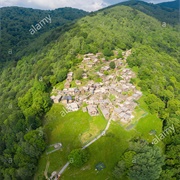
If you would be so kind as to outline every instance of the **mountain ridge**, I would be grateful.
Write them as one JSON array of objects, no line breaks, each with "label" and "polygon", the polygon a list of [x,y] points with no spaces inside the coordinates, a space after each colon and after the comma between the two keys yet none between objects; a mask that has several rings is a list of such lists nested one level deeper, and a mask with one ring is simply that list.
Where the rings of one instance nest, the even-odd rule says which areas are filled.
[{"label": "mountain ridge", "polygon": [[174,0],[176,1],[172,1],[166,2],[158,3],[159,6],[164,7],[176,9],[179,9],[180,7],[180,1],[178,0]]},{"label": "mountain ridge", "polygon": [[98,10],[101,11],[112,7],[124,5],[127,6],[134,8],[144,13],[157,19],[161,22],[165,22],[170,24],[171,25],[175,26],[175,25],[179,24],[179,14],[178,9],[169,8],[160,4],[157,4],[149,3],[139,0],[129,0],[131,1],[127,1],[119,3],[116,4],[102,9],[103,10]]}]

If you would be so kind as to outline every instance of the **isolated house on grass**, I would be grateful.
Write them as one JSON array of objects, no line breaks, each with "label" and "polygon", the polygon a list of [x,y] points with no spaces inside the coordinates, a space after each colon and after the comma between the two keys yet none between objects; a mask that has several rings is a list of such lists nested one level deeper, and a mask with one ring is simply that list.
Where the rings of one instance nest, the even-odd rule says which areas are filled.
[{"label": "isolated house on grass", "polygon": [[60,149],[62,147],[62,143],[56,143],[58,144],[54,144],[54,148],[56,149]]},{"label": "isolated house on grass", "polygon": [[101,162],[97,164],[96,163],[95,169],[96,171],[100,171],[104,169],[105,168],[106,168],[105,164]]}]

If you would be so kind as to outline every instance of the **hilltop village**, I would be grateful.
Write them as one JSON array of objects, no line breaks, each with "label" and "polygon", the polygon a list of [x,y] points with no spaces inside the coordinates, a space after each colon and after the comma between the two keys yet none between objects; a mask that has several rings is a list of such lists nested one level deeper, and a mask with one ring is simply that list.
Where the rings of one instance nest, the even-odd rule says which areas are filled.
[{"label": "hilltop village", "polygon": [[[66,80],[64,84],[64,89],[60,90],[54,88],[51,94],[57,94],[50,97],[54,103],[62,103],[66,107],[68,111],[77,111],[81,109],[84,112],[88,112],[92,116],[96,116],[102,113],[104,117],[108,120],[110,118],[115,121],[120,121],[124,123],[129,123],[133,118],[133,111],[137,105],[136,101],[142,96],[142,92],[136,89],[134,85],[130,83],[130,80],[136,76],[127,66],[126,59],[131,54],[131,50],[122,53],[123,58],[116,58],[108,61],[103,57],[101,53],[93,54],[86,54],[83,56],[83,60],[78,67],[78,68],[83,70],[82,76],[82,80],[74,79],[74,72],[69,72]],[[112,61],[115,67],[111,69],[110,64]],[[90,79],[89,77],[93,75],[93,74],[95,78]],[[71,84],[74,84],[72,88]]]}]

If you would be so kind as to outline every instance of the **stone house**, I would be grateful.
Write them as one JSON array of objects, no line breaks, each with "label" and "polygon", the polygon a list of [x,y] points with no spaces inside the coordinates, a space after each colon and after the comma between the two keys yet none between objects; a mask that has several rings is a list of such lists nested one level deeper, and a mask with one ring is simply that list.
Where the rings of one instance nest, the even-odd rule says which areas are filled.
[{"label": "stone house", "polygon": [[73,80],[73,77],[69,77],[71,76],[67,77],[67,79],[66,80],[70,82]]},{"label": "stone house", "polygon": [[91,60],[91,58],[87,57],[86,59],[86,57],[82,60],[85,62],[87,62]]},{"label": "stone house", "polygon": [[95,88],[96,87],[90,87],[89,89],[90,93],[94,94]]},{"label": "stone house", "polygon": [[68,90],[68,94],[72,96],[76,95],[75,94],[75,88],[69,88]]},{"label": "stone house", "polygon": [[103,115],[106,119],[109,119],[110,117],[110,110],[107,108],[101,105],[100,104],[100,108]]},{"label": "stone house", "polygon": [[103,77],[104,75],[104,74],[98,71],[97,74],[99,77]]},{"label": "stone house", "polygon": [[57,97],[53,95],[54,96],[49,97],[52,99],[50,100],[53,100]]},{"label": "stone house", "polygon": [[77,86],[81,85],[81,81],[77,80],[75,81],[76,85],[79,85]]},{"label": "stone house", "polygon": [[85,107],[83,107],[82,110],[83,112],[87,112],[87,108]]},{"label": "stone house", "polygon": [[90,116],[97,116],[98,114],[98,112],[97,105],[88,105],[87,108],[88,112]]},{"label": "stone house", "polygon": [[87,79],[88,77],[86,73],[83,73],[82,76],[83,79]]},{"label": "stone house", "polygon": [[78,104],[76,103],[71,103],[67,104],[67,109],[70,111],[78,111],[79,109]]},{"label": "stone house", "polygon": [[73,72],[70,72],[66,75],[72,77],[73,76]]},{"label": "stone house", "polygon": [[87,99],[87,96],[85,95],[83,95],[78,99],[83,100]]},{"label": "stone house", "polygon": [[102,53],[96,53],[96,57],[98,57],[102,55]]},{"label": "stone house", "polygon": [[103,71],[107,71],[111,69],[110,68],[109,66],[105,66],[101,68],[102,73]]},{"label": "stone house", "polygon": [[99,61],[96,57],[93,61],[93,63],[97,64]]},{"label": "stone house", "polygon": [[56,143],[58,144],[54,144],[54,148],[57,149],[61,148],[62,147],[62,143]]},{"label": "stone house", "polygon": [[67,81],[71,82],[73,79],[73,72],[69,72],[67,75]]},{"label": "stone house", "polygon": [[59,95],[55,96],[55,98],[53,100],[54,103],[59,103],[61,100],[62,96],[60,95]]},{"label": "stone house", "polygon": [[70,84],[67,80],[66,83],[64,85],[65,88],[68,89],[70,88]]},{"label": "stone house", "polygon": [[89,53],[85,55],[89,57],[90,57],[95,55],[93,53]]},{"label": "stone house", "polygon": [[53,171],[50,177],[50,180],[52,180],[56,178],[58,174],[57,173],[55,170],[54,173]]},{"label": "stone house", "polygon": [[90,99],[85,101],[87,102],[86,103],[90,105],[93,105],[94,103],[94,101]]},{"label": "stone house", "polygon": [[72,97],[70,96],[63,96],[61,102],[64,104],[72,103]]},{"label": "stone house", "polygon": [[105,78],[108,80],[114,79],[115,78],[114,75],[109,75]]},{"label": "stone house", "polygon": [[89,91],[89,87],[85,86],[82,88],[85,92]]}]

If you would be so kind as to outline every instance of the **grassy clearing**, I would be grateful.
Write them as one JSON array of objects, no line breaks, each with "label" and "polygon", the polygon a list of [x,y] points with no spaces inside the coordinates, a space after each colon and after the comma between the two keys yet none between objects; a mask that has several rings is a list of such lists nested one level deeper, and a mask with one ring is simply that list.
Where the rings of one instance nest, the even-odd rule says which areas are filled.
[{"label": "grassy clearing", "polygon": [[104,116],[96,116],[98,117],[93,117],[89,124],[89,129],[80,136],[80,139],[83,145],[85,144],[93,139],[102,132],[105,128],[107,124],[107,121],[102,117]]},{"label": "grassy clearing", "polygon": [[[111,179],[113,180],[112,173],[111,173],[114,167],[117,162],[117,159],[119,159],[124,151],[128,148],[129,143],[128,142],[130,139],[136,135],[136,132],[128,132],[126,131],[120,126],[115,122],[112,122],[112,123],[108,131],[107,135],[101,138],[93,144],[88,148],[90,152],[91,156],[89,161],[80,169],[74,168],[70,166],[66,171],[62,177],[63,180],[69,180],[74,179],[83,180],[85,179],[90,180],[94,179],[98,180],[107,179]],[[99,172],[95,171],[95,165],[100,162],[102,162],[105,164],[106,168],[103,170]]]},{"label": "grassy clearing", "polygon": [[[50,163],[49,170],[48,168],[48,173],[52,173],[55,170],[60,170],[65,163],[67,162],[67,158],[69,154],[73,149],[80,148],[84,145],[82,144],[87,142],[84,141],[88,141],[99,134],[105,127],[107,123],[107,122],[102,116],[92,117],[87,113],[83,113],[81,110],[76,112],[67,113],[65,117],[61,116],[63,110],[63,106],[60,104],[54,104],[50,111],[47,114],[44,120],[44,129],[46,133],[47,137],[47,146],[60,142],[61,142],[63,146],[62,149],[48,155],[47,156],[45,151],[44,153],[40,159],[38,169],[35,177],[38,178],[42,179],[43,174],[46,166],[47,159],[49,159]],[[87,134],[91,134],[92,136],[91,137],[87,136]]]},{"label": "grassy clearing", "polygon": [[[88,149],[91,155],[89,161],[81,168],[76,168],[69,166],[63,174],[61,179],[66,180],[85,180],[83,179],[90,180],[94,179],[99,180],[105,179],[113,180],[112,171],[114,167],[123,153],[129,146],[129,142],[132,138],[139,137],[148,141],[148,142],[152,142],[155,135],[151,135],[148,133],[152,130],[156,130],[157,134],[161,133],[162,123],[160,119],[155,115],[148,113],[148,109],[142,97],[139,102],[141,106],[136,108],[134,126],[131,130],[127,131],[121,123],[112,122],[108,131],[106,135],[98,140],[90,146],[89,145]],[[95,117],[91,117],[88,113],[83,113],[80,109],[80,111],[68,113],[64,118],[60,116],[64,107],[60,104],[54,104],[51,110],[47,114],[45,118],[45,124],[44,128],[47,135],[47,141],[48,145],[55,144],[53,143],[61,142],[64,148],[46,156],[45,152],[40,159],[38,169],[36,174],[35,179],[43,179],[44,170],[48,161],[50,162],[48,172],[49,176],[54,170],[58,171],[66,164],[69,153],[74,149],[82,147],[85,144],[96,137],[106,126],[107,122],[102,115]],[[99,163],[99,162],[103,162],[105,164],[106,168],[99,172],[95,171],[95,165]],[[157,145],[163,147],[162,141]],[[146,112],[146,116],[142,116],[145,114]]]},{"label": "grassy clearing", "polygon": [[[151,143],[155,137],[155,135],[150,135],[150,131],[153,130],[155,130],[159,135],[162,131],[162,122],[156,115],[152,115],[150,114],[145,117],[140,119],[136,127],[136,132],[137,130],[139,134],[139,138],[140,137],[146,140]],[[163,143],[161,142],[157,145],[163,147]]]}]

